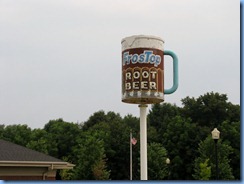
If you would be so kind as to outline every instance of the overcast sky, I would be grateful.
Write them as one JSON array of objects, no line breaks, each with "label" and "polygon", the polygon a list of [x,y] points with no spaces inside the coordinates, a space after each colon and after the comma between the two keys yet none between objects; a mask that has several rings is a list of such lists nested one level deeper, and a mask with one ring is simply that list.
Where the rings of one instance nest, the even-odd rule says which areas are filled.
[{"label": "overcast sky", "polygon": [[[165,43],[164,48],[175,52],[179,59],[179,88],[175,93],[165,96],[165,102],[174,103],[181,107],[181,99],[188,96],[196,98],[211,91],[227,94],[229,101],[235,104],[240,104],[240,1],[232,0],[101,0],[0,0],[0,124],[26,124],[32,128],[42,128],[49,120],[61,118],[69,122],[84,122],[95,112],[101,110],[118,112],[122,116],[129,114],[139,117],[139,106],[121,102],[121,39],[128,36],[141,34],[158,36],[164,39]],[[172,63],[170,58],[165,58],[165,88],[170,88],[172,84]]]}]

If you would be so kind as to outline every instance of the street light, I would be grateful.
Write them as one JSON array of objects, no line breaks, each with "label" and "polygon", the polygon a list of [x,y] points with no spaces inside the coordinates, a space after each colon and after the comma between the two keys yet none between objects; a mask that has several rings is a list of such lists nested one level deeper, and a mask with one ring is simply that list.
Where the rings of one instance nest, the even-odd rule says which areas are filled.
[{"label": "street light", "polygon": [[213,128],[215,129],[211,132],[212,134],[212,139],[214,140],[215,144],[215,156],[216,170],[216,180],[220,179],[219,178],[219,172],[218,163],[218,159],[217,144],[218,140],[220,137],[220,132],[216,129],[218,128]]},{"label": "street light", "polygon": [[169,166],[170,162],[170,159],[168,157],[165,162],[166,162],[168,169],[168,181],[170,177],[170,164]]}]

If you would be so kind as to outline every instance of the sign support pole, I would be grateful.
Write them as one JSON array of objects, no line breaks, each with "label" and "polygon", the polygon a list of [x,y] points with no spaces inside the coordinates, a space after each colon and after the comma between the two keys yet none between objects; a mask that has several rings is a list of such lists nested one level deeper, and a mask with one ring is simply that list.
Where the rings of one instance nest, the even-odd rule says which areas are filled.
[{"label": "sign support pole", "polygon": [[[164,50],[164,40],[159,37],[143,35],[133,35],[125,38],[121,40],[122,52],[122,97],[122,102],[134,104],[139,104],[140,114],[140,168],[141,180],[148,180],[147,150],[147,110],[148,104],[154,104],[159,103],[164,101],[164,94],[169,94],[173,93],[177,90],[178,86],[178,59],[175,53],[169,50]],[[164,56],[167,55],[171,57],[173,62],[173,86],[169,89],[164,89]],[[157,93],[151,92],[153,91],[157,91]]]},{"label": "sign support pole", "polygon": [[139,105],[140,111],[140,164],[141,180],[146,180],[148,179],[147,166],[147,117],[146,115],[147,107],[146,103],[145,105],[140,104],[142,105]]}]

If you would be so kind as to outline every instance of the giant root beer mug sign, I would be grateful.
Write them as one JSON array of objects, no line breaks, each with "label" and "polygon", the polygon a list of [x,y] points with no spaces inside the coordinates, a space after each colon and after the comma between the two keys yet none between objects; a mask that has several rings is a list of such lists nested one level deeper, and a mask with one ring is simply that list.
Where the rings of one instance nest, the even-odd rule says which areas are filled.
[{"label": "giant root beer mug sign", "polygon": [[[124,38],[121,42],[122,46],[122,101],[127,103],[140,104],[146,104],[159,103],[164,101],[164,94],[170,94],[177,90],[178,84],[178,60],[176,55],[172,51],[164,50],[164,42],[161,38],[153,36],[138,35]],[[164,89],[164,58],[165,54],[171,56],[173,61],[173,86],[169,89]]]}]

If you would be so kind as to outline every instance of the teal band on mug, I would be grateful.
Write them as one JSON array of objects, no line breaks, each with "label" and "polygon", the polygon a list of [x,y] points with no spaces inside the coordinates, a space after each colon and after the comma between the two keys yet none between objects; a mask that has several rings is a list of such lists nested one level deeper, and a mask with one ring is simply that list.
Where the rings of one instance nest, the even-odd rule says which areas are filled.
[{"label": "teal band on mug", "polygon": [[173,86],[169,89],[164,89],[164,94],[171,94],[175,92],[177,90],[178,86],[178,59],[176,55],[176,54],[171,51],[165,50],[164,53],[164,55],[168,55],[172,57],[173,61]]}]

